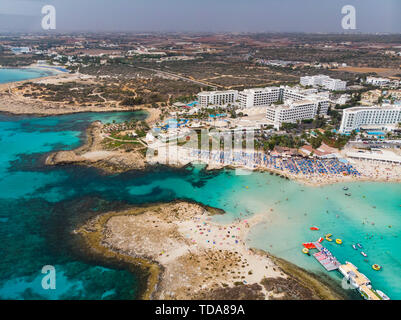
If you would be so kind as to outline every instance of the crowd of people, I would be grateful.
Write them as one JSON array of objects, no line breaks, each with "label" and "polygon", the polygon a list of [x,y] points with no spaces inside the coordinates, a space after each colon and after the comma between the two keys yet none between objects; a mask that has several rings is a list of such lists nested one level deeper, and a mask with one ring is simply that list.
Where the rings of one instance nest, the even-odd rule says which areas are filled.
[{"label": "crowd of people", "polygon": [[308,158],[297,156],[293,157],[285,156],[275,156],[260,152],[230,151],[212,151],[196,149],[189,149],[188,156],[191,161],[198,160],[210,164],[226,166],[241,166],[252,169],[265,168],[279,170],[295,175],[301,174],[306,175],[350,175],[359,176],[360,174],[352,165],[342,162],[335,158],[323,159],[307,157]]}]

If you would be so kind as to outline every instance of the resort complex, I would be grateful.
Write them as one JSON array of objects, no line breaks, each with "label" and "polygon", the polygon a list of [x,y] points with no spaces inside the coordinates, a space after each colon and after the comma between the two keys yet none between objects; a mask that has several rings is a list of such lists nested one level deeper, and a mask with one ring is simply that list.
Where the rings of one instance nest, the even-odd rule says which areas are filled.
[{"label": "resort complex", "polygon": [[[361,34],[358,29],[339,33],[321,33],[329,25],[322,25],[318,33],[290,32],[242,32],[241,24],[250,14],[273,15],[261,1],[256,7],[244,2],[241,14],[234,20],[231,8],[214,2],[212,10],[202,2],[193,7],[189,0],[171,13],[174,1],[159,6],[165,19],[156,16],[146,21],[151,30],[65,33],[51,28],[40,33],[0,34],[0,197],[0,300],[64,300],[161,300],[150,304],[146,319],[183,318],[229,315],[210,311],[211,307],[244,306],[246,318],[254,319],[248,300],[361,300],[401,300],[401,196],[401,39],[399,34]],[[106,28],[119,24],[125,13],[128,17],[123,27],[131,25],[133,11],[137,23],[154,9],[139,11],[128,1],[123,2],[132,10],[119,11],[108,1],[103,1],[101,9],[122,15],[98,20]],[[225,16],[238,26],[238,33],[211,31],[184,32],[151,31],[169,25],[195,29],[216,15],[219,25],[210,25],[210,30],[224,26]],[[202,300],[209,314],[192,311],[187,300]],[[271,30],[275,19],[255,17],[251,24],[266,24],[263,28]],[[308,17],[301,10],[293,15],[314,23],[328,19]],[[275,20],[285,21],[288,28],[295,22],[286,15]],[[298,0],[283,7],[283,13],[300,4]],[[182,307],[169,308],[172,300],[182,300]],[[208,13],[198,20],[200,6]],[[65,25],[60,3],[60,26]],[[179,315],[164,310],[187,310]],[[268,1],[279,7],[286,1]],[[8,19],[17,25],[19,20],[12,15]],[[140,3],[143,10],[151,0]]]}]

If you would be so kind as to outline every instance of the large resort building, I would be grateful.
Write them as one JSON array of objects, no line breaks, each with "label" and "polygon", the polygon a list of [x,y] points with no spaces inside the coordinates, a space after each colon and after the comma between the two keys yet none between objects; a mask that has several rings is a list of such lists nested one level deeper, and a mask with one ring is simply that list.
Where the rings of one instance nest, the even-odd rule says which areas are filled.
[{"label": "large resort building", "polygon": [[388,126],[393,126],[401,122],[401,106],[389,105],[382,105],[384,106],[361,107],[357,107],[349,108],[344,110],[341,124],[340,128],[340,132],[346,134],[350,133],[354,130],[357,130],[365,126],[368,126],[381,129]]},{"label": "large resort building", "polygon": [[266,116],[269,121],[273,124],[275,128],[279,129],[283,123],[295,123],[298,121],[309,119],[313,119],[316,115],[321,114],[326,114],[328,109],[319,109],[319,102],[314,101],[310,100],[301,100],[299,101],[290,101],[284,104],[280,105],[276,105],[272,104],[266,108]]},{"label": "large resort building", "polygon": [[198,102],[200,107],[217,106],[221,106],[229,104],[236,104],[242,109],[257,108],[262,107],[266,108],[266,119],[278,129],[284,122],[295,123],[301,120],[312,119],[317,115],[327,115],[330,102],[329,98],[323,93],[319,93],[317,89],[303,89],[284,86],[278,87],[270,87],[246,89],[240,92],[234,90],[222,91],[202,92],[198,94]]},{"label": "large resort building", "polygon": [[328,90],[335,91],[342,91],[346,90],[346,81],[343,81],[339,79],[335,79],[328,77],[330,76],[322,75],[317,75],[313,76],[305,76],[300,78],[300,84],[304,86],[321,87],[322,87]]},{"label": "large resort building", "polygon": [[283,87],[267,87],[264,88],[247,89],[239,93],[239,99],[240,107],[245,109],[246,108],[265,106],[269,105],[278,101],[281,100],[283,93]]},{"label": "large resort building", "polygon": [[278,130],[283,123],[295,123],[298,121],[308,119],[312,119],[317,115],[327,115],[329,104],[330,103],[329,99],[318,94],[316,90],[303,90],[282,86],[280,87],[269,87],[258,89],[248,89],[239,93],[239,99],[240,107],[246,109],[256,107],[266,107],[266,117],[269,122],[271,122]]},{"label": "large resort building", "polygon": [[228,104],[232,104],[237,101],[238,95],[238,91],[236,90],[229,90],[225,91],[208,91],[200,92],[198,95],[198,102],[200,107],[207,107],[211,105],[218,106],[222,106]]}]

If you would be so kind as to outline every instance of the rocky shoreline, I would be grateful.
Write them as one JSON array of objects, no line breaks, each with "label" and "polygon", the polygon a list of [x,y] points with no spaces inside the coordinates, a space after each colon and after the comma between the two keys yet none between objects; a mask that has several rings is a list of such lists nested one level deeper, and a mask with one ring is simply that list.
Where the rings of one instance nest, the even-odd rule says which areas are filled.
[{"label": "rocky shoreline", "polygon": [[68,165],[72,164],[77,165],[81,165],[95,167],[109,173],[117,173],[135,169],[140,170],[146,168],[145,157],[141,152],[134,150],[127,152],[123,150],[104,150],[102,143],[103,139],[101,132],[103,128],[103,124],[96,120],[86,131],[86,141],[84,145],[76,149],[68,151],[60,151],[52,153],[46,158],[45,163],[47,165]]},{"label": "rocky shoreline", "polygon": [[[100,256],[117,259],[140,269],[146,279],[146,285],[142,285],[141,299],[304,299],[346,299],[346,294],[337,288],[321,281],[317,277],[298,267],[265,252],[247,247],[244,241],[247,233],[252,226],[260,222],[263,217],[257,215],[250,219],[227,225],[218,224],[211,221],[211,215],[222,212],[218,210],[211,213],[212,209],[193,202],[175,201],[174,202],[131,208],[116,212],[110,212],[96,216],[77,228],[74,232],[81,236],[86,247]],[[209,242],[204,241],[209,236]],[[213,237],[215,244],[211,243]]]}]

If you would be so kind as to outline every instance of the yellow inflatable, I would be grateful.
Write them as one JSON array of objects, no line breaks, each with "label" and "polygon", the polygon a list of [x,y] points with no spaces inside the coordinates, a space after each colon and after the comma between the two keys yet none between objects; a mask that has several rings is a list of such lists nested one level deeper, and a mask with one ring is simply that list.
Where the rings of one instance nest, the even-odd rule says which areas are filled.
[{"label": "yellow inflatable", "polygon": [[304,254],[308,254],[309,252],[310,251],[306,248],[303,248],[302,251]]},{"label": "yellow inflatable", "polygon": [[379,271],[381,268],[381,266],[377,264],[373,264],[372,267],[375,271]]},{"label": "yellow inflatable", "polygon": [[342,240],[340,239],[336,239],[336,243],[338,244],[342,244]]}]

